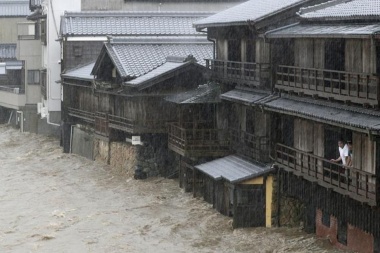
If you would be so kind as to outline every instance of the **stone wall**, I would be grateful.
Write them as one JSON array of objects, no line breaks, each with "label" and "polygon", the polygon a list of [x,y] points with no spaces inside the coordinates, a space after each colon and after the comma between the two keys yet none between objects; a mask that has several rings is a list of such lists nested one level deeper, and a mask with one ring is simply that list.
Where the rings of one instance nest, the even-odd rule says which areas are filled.
[{"label": "stone wall", "polygon": [[95,138],[94,143],[94,159],[111,165],[112,168],[118,173],[128,176],[133,176],[137,166],[141,168],[147,175],[148,177],[159,176],[170,176],[178,169],[176,166],[176,159],[173,153],[168,151],[167,144],[167,135],[150,135],[143,137],[143,145],[137,145],[135,146],[127,142],[111,142],[106,139]]},{"label": "stone wall", "polygon": [[284,226],[297,227],[302,226],[305,214],[305,207],[302,203],[302,202],[295,198],[289,197],[282,195],[280,199],[280,214],[279,220],[280,226]]},{"label": "stone wall", "polygon": [[138,158],[138,150],[141,148],[138,146],[132,146],[132,145],[128,143],[116,142],[111,142],[110,147],[110,155],[109,162],[113,170],[129,177],[133,177]]},{"label": "stone wall", "polygon": [[332,245],[343,250],[349,250],[357,252],[366,253],[370,253],[374,252],[374,237],[370,234],[363,231],[347,223],[347,243],[345,244],[338,242],[338,219],[332,215],[328,215],[329,217],[329,224],[323,224],[322,217],[324,212],[320,209],[316,209],[316,233],[317,237],[324,238],[328,239]]}]

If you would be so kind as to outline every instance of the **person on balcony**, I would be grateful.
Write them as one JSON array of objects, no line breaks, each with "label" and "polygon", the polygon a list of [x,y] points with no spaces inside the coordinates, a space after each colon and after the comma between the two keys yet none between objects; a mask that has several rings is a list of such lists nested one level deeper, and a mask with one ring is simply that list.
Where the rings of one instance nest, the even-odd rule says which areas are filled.
[{"label": "person on balcony", "polygon": [[348,166],[347,162],[350,161],[349,154],[349,149],[347,145],[345,144],[343,140],[339,140],[338,142],[339,152],[340,156],[336,159],[331,159],[332,162],[337,162],[335,163],[341,162],[343,166]]}]

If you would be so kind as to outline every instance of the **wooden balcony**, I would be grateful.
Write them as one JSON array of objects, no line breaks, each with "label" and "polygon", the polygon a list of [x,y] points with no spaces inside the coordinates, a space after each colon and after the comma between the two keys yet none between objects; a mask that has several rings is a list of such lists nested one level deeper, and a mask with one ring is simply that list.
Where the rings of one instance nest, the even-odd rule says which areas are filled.
[{"label": "wooden balcony", "polygon": [[285,66],[281,65],[277,67],[276,75],[277,77],[275,88],[279,90],[288,91],[308,95],[341,101],[378,107],[380,98],[379,85],[379,76],[372,74],[347,72],[343,71],[336,71],[323,69],[305,68],[290,66]]},{"label": "wooden balcony", "polygon": [[229,148],[228,131],[219,129],[200,129],[195,127],[193,123],[188,123],[180,125],[179,123],[168,123],[168,145],[170,149],[183,156],[194,157],[217,157],[226,155],[230,153]]},{"label": "wooden balcony", "polygon": [[242,155],[251,159],[262,162],[270,162],[269,155],[269,138],[264,136],[265,137],[259,137],[244,131],[230,129],[229,133],[230,141],[230,146],[232,150],[238,154]]},{"label": "wooden balcony", "polygon": [[230,82],[235,83],[243,87],[253,88],[259,86],[264,87],[270,84],[270,65],[266,63],[237,62],[233,61],[214,60],[210,59],[206,59],[206,67],[212,70],[213,78],[217,79],[221,81],[226,81]]},{"label": "wooden balcony", "polygon": [[67,108],[68,115],[72,117],[77,118],[89,123],[94,124],[94,129],[97,134],[108,136],[110,129],[114,129],[130,133],[165,133],[167,129],[166,125],[166,121],[162,120],[160,121],[156,120],[146,121],[139,121],[102,112],[92,112],[78,109],[74,108]]},{"label": "wooden balcony", "polygon": [[324,187],[332,190],[361,202],[366,203],[372,206],[376,206],[378,199],[378,189],[375,175],[358,169],[337,164],[318,156],[289,147],[280,144],[276,144],[276,151],[275,162],[279,167],[296,175],[301,176],[307,180],[315,182]]},{"label": "wooden balcony", "polygon": [[86,122],[90,123],[94,123],[95,119],[95,114],[92,112],[84,110],[68,107],[67,110],[69,116],[83,120]]}]

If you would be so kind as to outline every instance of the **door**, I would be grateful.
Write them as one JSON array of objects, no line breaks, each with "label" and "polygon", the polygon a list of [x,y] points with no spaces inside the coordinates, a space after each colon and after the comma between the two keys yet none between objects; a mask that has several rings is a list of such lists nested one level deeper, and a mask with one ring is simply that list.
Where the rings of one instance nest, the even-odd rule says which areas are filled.
[{"label": "door", "polygon": [[234,204],[233,228],[250,227],[256,227],[265,226],[265,190],[263,185],[237,185],[235,189],[234,200],[235,206]]}]

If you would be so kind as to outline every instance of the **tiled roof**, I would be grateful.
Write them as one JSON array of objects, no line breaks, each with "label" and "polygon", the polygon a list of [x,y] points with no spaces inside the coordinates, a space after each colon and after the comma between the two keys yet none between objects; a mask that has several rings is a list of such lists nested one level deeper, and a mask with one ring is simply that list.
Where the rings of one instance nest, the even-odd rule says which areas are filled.
[{"label": "tiled roof", "polygon": [[95,64],[95,62],[93,62],[93,63],[67,71],[66,73],[62,74],[62,77],[67,78],[79,79],[84,80],[89,80],[89,81],[94,79],[94,77],[91,73],[93,68]]},{"label": "tiled roof", "polygon": [[357,19],[380,18],[380,0],[334,0],[325,3],[305,8],[301,8],[299,14],[302,18],[309,19],[335,20],[342,20],[349,19],[347,20]]},{"label": "tiled roof", "polygon": [[236,25],[246,24],[247,21],[256,22],[289,8],[308,2],[308,0],[250,0],[246,2],[201,20],[194,22],[194,26],[199,29],[200,28],[211,27],[215,26]]},{"label": "tiled roof", "polygon": [[199,64],[195,63],[195,59],[191,56],[186,57],[168,56],[165,63],[149,72],[136,78],[131,80],[124,83],[124,85],[132,87],[139,87],[139,89],[142,89],[152,85],[164,75],[166,76],[171,75],[178,74],[181,70],[183,71],[187,67],[191,65],[196,65],[200,66]]},{"label": "tiled roof", "polygon": [[16,44],[0,44],[0,59],[16,59]]},{"label": "tiled roof", "polygon": [[201,171],[216,180],[224,179],[232,183],[236,183],[258,177],[273,171],[271,167],[265,165],[253,163],[235,155],[232,155],[218,159],[202,164],[195,166],[195,168]]},{"label": "tiled roof", "polygon": [[289,96],[283,95],[280,97],[261,103],[266,109],[292,115],[319,121],[329,124],[334,124],[347,125],[352,127],[374,131],[380,131],[380,113],[372,110],[353,107],[354,106],[345,106],[330,102],[313,100],[306,98],[291,97]]},{"label": "tiled roof", "polygon": [[61,21],[61,35],[78,36],[103,36],[107,35],[130,36],[151,36],[155,35],[164,36],[181,36],[198,35],[205,36],[205,34],[197,32],[192,25],[194,22],[200,19],[211,15],[211,13],[201,12],[196,13],[188,12],[118,12],[112,11],[94,12],[66,12]]},{"label": "tiled roof", "polygon": [[136,78],[143,75],[164,64],[168,56],[186,57],[191,55],[196,59],[198,63],[205,66],[205,59],[213,58],[213,45],[205,39],[196,39],[192,37],[179,39],[177,38],[153,38],[142,38],[115,39],[111,42],[105,44],[105,47],[108,53],[115,65],[121,77],[132,77]]},{"label": "tiled roof", "polygon": [[246,90],[235,89],[230,91],[229,91],[221,95],[221,98],[224,100],[235,102],[247,105],[251,105],[256,102],[257,102],[266,97],[270,95],[269,93],[248,91]]},{"label": "tiled roof", "polygon": [[315,38],[336,38],[334,37],[343,38],[347,37],[350,38],[366,38],[380,31],[380,23],[364,24],[352,24],[346,23],[348,24],[297,24],[266,32],[266,38],[308,38],[306,37]]},{"label": "tiled roof", "polygon": [[0,2],[0,16],[3,17],[25,17],[31,13],[29,9],[29,1],[21,0],[16,1],[8,0],[3,0],[1,1]]},{"label": "tiled roof", "polygon": [[196,89],[167,96],[165,99],[167,101],[178,104],[196,104],[215,103],[219,103],[220,101],[220,88],[217,84],[209,84],[199,85]]}]

